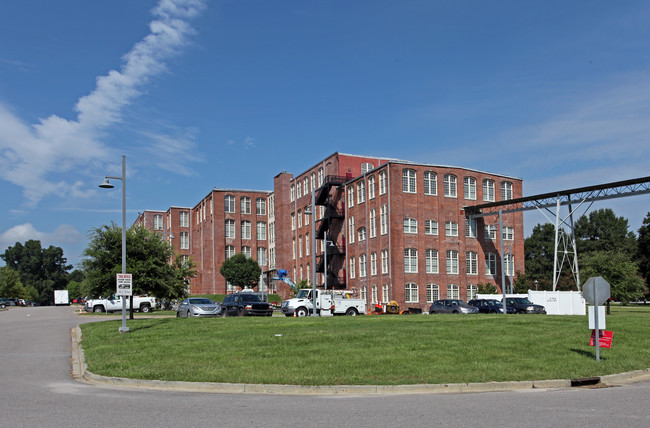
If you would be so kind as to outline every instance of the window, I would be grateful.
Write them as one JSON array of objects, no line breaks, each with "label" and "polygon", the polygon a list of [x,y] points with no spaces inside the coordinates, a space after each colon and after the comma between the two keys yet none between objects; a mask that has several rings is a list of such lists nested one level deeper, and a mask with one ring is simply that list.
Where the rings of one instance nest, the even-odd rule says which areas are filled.
[{"label": "window", "polygon": [[370,163],[363,163],[361,166],[361,170],[362,174],[364,174],[374,169],[374,165]]},{"label": "window", "polygon": [[404,221],[404,233],[407,234],[417,234],[417,220],[415,219],[409,218],[405,218]]},{"label": "window", "polygon": [[305,255],[308,256],[310,255],[310,248],[311,250],[310,241],[310,236],[308,232],[305,236]]},{"label": "window", "polygon": [[387,274],[388,272],[388,251],[389,250],[385,249],[381,251],[382,274]]},{"label": "window", "polygon": [[447,256],[447,261],[446,270],[447,274],[458,274],[458,251],[456,250],[447,250],[446,254]]},{"label": "window", "polygon": [[386,194],[387,188],[386,176],[386,172],[385,170],[379,172],[379,194],[381,195]]},{"label": "window", "polygon": [[437,174],[430,171],[424,172],[424,191],[425,195],[433,195],[433,196],[437,195]]},{"label": "window", "polygon": [[241,213],[244,214],[250,214],[251,212],[251,198],[249,197],[241,197],[240,202]]},{"label": "window", "polygon": [[[295,259],[296,259],[296,241],[294,237],[292,240],[292,258]],[[295,271],[294,273],[294,278],[295,276]]]},{"label": "window", "polygon": [[447,287],[447,298],[450,299],[459,299],[459,289],[458,285],[450,284]]},{"label": "window", "polygon": [[432,303],[437,300],[439,300],[439,289],[438,285],[434,284],[427,284],[427,288],[426,292],[427,294],[426,299],[427,297],[427,303]]},{"label": "window", "polygon": [[407,283],[405,286],[405,302],[408,303],[417,303],[418,301],[418,288],[416,284],[414,283]]},{"label": "window", "polygon": [[307,177],[305,177],[303,181],[303,187],[304,195],[308,195],[309,193],[309,182]]},{"label": "window", "polygon": [[465,199],[474,200],[476,199],[476,179],[473,177],[465,177],[464,180],[464,197]]},{"label": "window", "polygon": [[486,275],[490,275],[495,276],[497,275],[496,262],[496,255],[492,253],[486,253],[485,268],[486,266]]},{"label": "window", "polygon": [[438,222],[433,220],[425,220],[425,234],[428,235],[438,235]]},{"label": "window", "polygon": [[275,248],[270,248],[269,251],[269,266],[272,270],[273,269],[276,267],[275,263],[276,259],[275,252]]},{"label": "window", "polygon": [[375,304],[378,303],[378,290],[376,285],[373,285],[371,291],[371,303]]},{"label": "window", "polygon": [[372,175],[368,177],[368,199],[371,200],[375,198],[375,177],[376,176]]},{"label": "window", "polygon": [[311,189],[314,190],[316,189],[316,177],[315,173],[312,172],[310,176],[311,178]]},{"label": "window", "polygon": [[318,171],[318,187],[322,186],[324,181],[324,173],[323,168],[319,168]]},{"label": "window", "polygon": [[416,193],[416,171],[411,169],[403,169],[403,192],[408,193]]},{"label": "window", "polygon": [[303,257],[303,240],[302,236],[299,236],[298,241],[298,253],[299,257]]},{"label": "window", "polygon": [[298,180],[296,188],[296,199],[300,198],[302,195],[302,183]]},{"label": "window", "polygon": [[514,228],[505,226],[504,228],[503,226],[502,237],[505,240],[514,240]]},{"label": "window", "polygon": [[367,267],[366,256],[367,255],[363,254],[359,256],[359,278],[363,278],[367,276]]},{"label": "window", "polygon": [[185,211],[181,211],[179,214],[179,219],[180,227],[189,227],[189,212]]},{"label": "window", "polygon": [[258,247],[257,250],[257,258],[258,264],[259,266],[263,266],[267,265],[267,257],[266,248],[262,247]]},{"label": "window", "polygon": [[505,275],[510,277],[514,276],[514,257],[510,254],[505,254],[504,257],[504,267]]},{"label": "window", "polygon": [[365,286],[360,288],[360,298],[363,300],[367,300],[367,290]]},{"label": "window", "polygon": [[256,198],[256,214],[259,215],[266,215],[266,200],[263,198]]},{"label": "window", "polygon": [[251,239],[251,222],[249,221],[242,221],[241,224],[241,239]]},{"label": "window", "polygon": [[304,217],[304,222],[305,226],[308,226],[310,221],[310,216],[312,215],[308,212],[308,208],[305,208]]},{"label": "window", "polygon": [[348,207],[350,208],[354,206],[354,187],[352,186],[350,186],[346,189],[348,189]]},{"label": "window", "polygon": [[354,279],[356,276],[355,258],[354,257],[350,257],[349,262],[349,274],[351,279]]},{"label": "window", "polygon": [[476,219],[474,218],[466,217],[465,220],[465,236],[471,238],[476,238],[476,232],[477,226]]},{"label": "window", "polygon": [[229,213],[235,213],[235,197],[231,195],[226,195],[224,198],[224,212]]},{"label": "window", "polygon": [[382,286],[382,302],[384,303],[388,303],[389,301],[389,286],[390,285],[386,284]]},{"label": "window", "polygon": [[413,248],[406,248],[404,251],[404,265],[405,273],[417,273],[418,269],[417,260],[417,250]]},{"label": "window", "polygon": [[380,213],[380,231],[381,235],[386,235],[388,229],[387,224],[388,226],[387,219],[387,204],[386,206],[385,204],[381,206]]},{"label": "window", "polygon": [[228,259],[234,256],[235,254],[235,247],[233,246],[226,246],[225,249],[225,258]]},{"label": "window", "polygon": [[296,228],[296,224],[295,213],[291,213],[291,230],[295,230]]},{"label": "window", "polygon": [[370,269],[372,277],[377,275],[377,256],[376,252],[372,252],[370,256]]},{"label": "window", "polygon": [[510,182],[505,181],[501,183],[501,200],[508,200],[513,199],[513,186],[511,182]]},{"label": "window", "polygon": [[466,274],[471,275],[478,275],[478,254],[475,252],[471,251],[467,251],[466,254]]},{"label": "window", "polygon": [[298,228],[302,227],[302,211],[300,210],[298,210],[297,214]]},{"label": "window", "polygon": [[290,188],[290,201],[293,202],[295,201],[295,185],[292,184]]},{"label": "window", "polygon": [[458,224],[455,222],[454,222],[449,221],[445,222],[445,228],[446,236],[451,236],[449,237],[458,236]]},{"label": "window", "polygon": [[497,226],[495,225],[485,225],[484,228],[484,235],[485,239],[489,239],[492,240],[496,239],[497,233]]},{"label": "window", "polygon": [[477,286],[473,284],[469,284],[468,286],[467,284],[467,301],[469,301],[475,299],[478,292],[478,288]]},{"label": "window", "polygon": [[185,250],[189,249],[189,233],[187,232],[180,232],[180,248],[181,250]]},{"label": "window", "polygon": [[235,228],[235,221],[233,220],[226,220],[225,223],[225,238],[229,239],[233,239],[236,237]]},{"label": "window", "polygon": [[372,238],[376,237],[376,211],[373,207],[370,212],[369,219],[369,237]]},{"label": "window", "polygon": [[366,228],[364,227],[360,227],[358,230],[358,240],[359,242],[367,240],[366,239]]},{"label": "window", "polygon": [[439,266],[438,251],[434,249],[426,249],[426,273],[435,274],[439,273]]},{"label": "window", "polygon": [[445,174],[444,179],[444,193],[445,197],[456,197],[457,195],[457,187],[456,176],[455,176],[451,174]]},{"label": "window", "polygon": [[268,198],[269,216],[274,217],[274,201],[275,199],[273,195]]},{"label": "window", "polygon": [[257,222],[257,235],[256,233],[257,240],[266,240],[266,236],[267,232],[266,223],[264,222]]},{"label": "window", "polygon": [[252,253],[251,251],[251,247],[247,246],[243,246],[241,252],[248,258],[250,258]]},{"label": "window", "polygon": [[355,228],[354,223],[355,223],[354,218],[354,216],[353,216],[348,219],[349,233],[349,242],[350,244],[354,243]]},{"label": "window", "polygon": [[495,200],[495,185],[494,181],[489,179],[485,179],[484,181],[483,179],[483,200],[487,202],[494,202]]},{"label": "window", "polygon": [[269,242],[271,243],[275,243],[275,222],[271,222],[269,225]]},{"label": "window", "polygon": [[357,201],[359,204],[365,202],[365,182],[362,180],[357,183]]},{"label": "window", "polygon": [[163,216],[159,214],[155,214],[153,219],[154,221],[154,230],[162,230],[163,228]]}]

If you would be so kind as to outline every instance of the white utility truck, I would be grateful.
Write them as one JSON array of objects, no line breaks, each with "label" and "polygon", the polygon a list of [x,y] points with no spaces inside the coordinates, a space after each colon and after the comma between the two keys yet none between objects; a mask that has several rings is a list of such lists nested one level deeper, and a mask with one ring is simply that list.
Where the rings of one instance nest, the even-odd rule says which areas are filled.
[{"label": "white utility truck", "polygon": [[[353,316],[366,313],[366,305],[365,300],[352,297],[352,292],[345,290],[316,290],[316,310],[321,316],[338,315],[344,315]],[[287,316],[305,317],[311,314],[313,310],[312,297],[313,289],[300,289],[296,297],[282,302],[281,311]]]},{"label": "white utility truck", "polygon": [[[98,313],[103,312],[117,312],[122,310],[122,298],[126,298],[126,309],[130,309],[130,301],[129,296],[111,296],[107,298],[91,299],[86,300],[85,309],[88,312],[94,312]],[[156,297],[133,296],[133,303],[134,309],[144,313],[149,313],[156,307],[157,301]]]}]

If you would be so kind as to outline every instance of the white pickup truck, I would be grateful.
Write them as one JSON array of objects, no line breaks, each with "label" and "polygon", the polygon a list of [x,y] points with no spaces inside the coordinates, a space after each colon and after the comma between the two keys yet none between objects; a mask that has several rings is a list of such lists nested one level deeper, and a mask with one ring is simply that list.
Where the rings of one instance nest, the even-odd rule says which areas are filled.
[{"label": "white pickup truck", "polygon": [[[316,299],[317,311],[321,316],[336,315],[343,315],[354,316],[366,313],[366,304],[364,299],[351,298],[351,292],[344,290],[316,290]],[[312,311],[312,289],[300,289],[296,297],[282,302],[281,311],[287,316],[292,316],[301,317],[308,316]]]},{"label": "white pickup truck", "polygon": [[[115,295],[107,298],[89,299],[86,301],[85,308],[86,312],[93,312],[97,313],[106,312],[117,312],[122,310],[122,296],[115,296]],[[144,313],[150,313],[156,306],[157,300],[155,297],[133,296],[134,309]],[[130,300],[128,296],[126,298],[126,308],[130,310]]]}]

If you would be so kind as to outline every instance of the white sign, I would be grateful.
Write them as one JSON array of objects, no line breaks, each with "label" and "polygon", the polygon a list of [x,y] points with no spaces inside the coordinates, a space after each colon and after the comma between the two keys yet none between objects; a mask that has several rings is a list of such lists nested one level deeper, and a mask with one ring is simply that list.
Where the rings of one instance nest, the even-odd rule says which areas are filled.
[{"label": "white sign", "polygon": [[[598,306],[598,330],[606,330],[606,314],[605,310],[606,310],[605,306]],[[595,321],[595,317],[594,306],[588,306],[588,321],[589,325],[588,328],[592,330],[596,330]]]},{"label": "white sign", "polygon": [[117,288],[116,295],[121,296],[132,296],[132,274],[125,274],[117,273]]}]

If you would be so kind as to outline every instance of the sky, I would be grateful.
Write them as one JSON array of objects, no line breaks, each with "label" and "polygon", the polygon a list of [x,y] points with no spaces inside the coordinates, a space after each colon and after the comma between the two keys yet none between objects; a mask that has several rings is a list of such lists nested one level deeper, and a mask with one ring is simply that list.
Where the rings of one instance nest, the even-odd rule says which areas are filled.
[{"label": "sky", "polygon": [[[284,170],[299,174],[335,151],[475,169],[522,178],[525,196],[646,176],[650,176],[650,1],[534,1],[338,0],[218,0],[20,0],[0,4],[0,251],[33,238],[62,248],[70,264],[79,265],[92,229],[114,222],[121,226],[121,185],[118,179],[113,190],[97,188],[105,176],[121,176],[121,155],[127,158],[127,226],[144,210],[165,210],[171,206],[193,207],[213,188],[272,190],[273,177]],[[650,209],[650,195],[594,203],[591,209],[609,208],[628,219],[631,231],[636,232]],[[526,235],[546,217],[532,211],[524,215]]]}]

